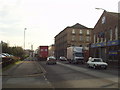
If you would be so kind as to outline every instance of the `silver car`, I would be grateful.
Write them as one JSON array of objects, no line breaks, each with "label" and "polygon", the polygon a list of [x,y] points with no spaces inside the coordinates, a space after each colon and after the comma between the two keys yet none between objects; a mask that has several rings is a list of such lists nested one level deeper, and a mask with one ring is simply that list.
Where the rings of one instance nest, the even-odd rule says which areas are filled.
[{"label": "silver car", "polygon": [[51,56],[47,58],[46,64],[56,64],[56,58],[53,56]]},{"label": "silver car", "polygon": [[100,58],[89,58],[88,62],[87,63],[88,67],[93,67],[94,69],[98,68],[102,68],[107,69],[108,64],[106,62],[102,62],[104,61]]}]

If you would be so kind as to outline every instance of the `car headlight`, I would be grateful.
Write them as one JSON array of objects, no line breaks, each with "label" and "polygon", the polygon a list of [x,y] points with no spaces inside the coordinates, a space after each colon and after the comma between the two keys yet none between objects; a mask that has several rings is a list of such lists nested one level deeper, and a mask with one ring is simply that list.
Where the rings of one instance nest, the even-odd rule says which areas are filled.
[{"label": "car headlight", "polygon": [[96,64],[96,66],[99,66],[99,64]]}]

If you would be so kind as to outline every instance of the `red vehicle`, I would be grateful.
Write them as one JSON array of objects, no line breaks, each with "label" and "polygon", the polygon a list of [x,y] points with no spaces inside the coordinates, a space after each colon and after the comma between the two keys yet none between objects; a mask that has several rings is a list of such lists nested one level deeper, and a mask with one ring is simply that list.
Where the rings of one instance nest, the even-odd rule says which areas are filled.
[{"label": "red vehicle", "polygon": [[41,60],[47,60],[48,54],[48,46],[39,46],[38,53],[38,59]]}]

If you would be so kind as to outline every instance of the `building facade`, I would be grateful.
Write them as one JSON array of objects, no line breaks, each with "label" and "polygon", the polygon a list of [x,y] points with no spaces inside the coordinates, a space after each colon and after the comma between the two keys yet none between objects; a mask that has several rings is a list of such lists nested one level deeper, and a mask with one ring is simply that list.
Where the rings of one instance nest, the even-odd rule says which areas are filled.
[{"label": "building facade", "polygon": [[118,64],[117,63],[120,58],[119,57],[120,53],[119,55],[120,51],[120,30],[117,28],[119,28],[118,21],[118,13],[115,13],[104,11],[100,18],[95,26],[93,30],[92,41],[90,49],[90,53],[92,57],[97,57],[101,58],[105,61],[109,63],[114,63]]},{"label": "building facade", "polygon": [[70,27],[66,27],[65,29],[55,36],[55,55],[58,59],[60,56],[64,56],[67,57],[67,47],[74,46],[80,46],[84,47],[84,49],[88,50],[89,44],[91,41],[91,36],[92,32],[90,31],[93,29],[89,28],[88,28],[78,23]]},{"label": "building facade", "polygon": [[48,56],[56,56],[54,55],[55,51],[55,45],[53,44],[49,46],[48,51],[49,49]]}]

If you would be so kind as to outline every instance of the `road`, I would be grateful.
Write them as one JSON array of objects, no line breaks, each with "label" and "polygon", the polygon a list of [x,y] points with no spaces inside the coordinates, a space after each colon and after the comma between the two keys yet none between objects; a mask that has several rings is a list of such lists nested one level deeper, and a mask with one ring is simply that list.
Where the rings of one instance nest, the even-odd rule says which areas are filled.
[{"label": "road", "polygon": [[45,61],[25,61],[22,63],[17,65],[19,66],[12,68],[12,69],[7,71],[7,73],[4,72],[3,79],[3,88],[54,88],[52,89],[57,88],[118,88],[118,76],[114,74],[106,72],[107,73],[103,73],[106,71],[94,70],[88,68],[82,67],[81,67],[78,65],[73,65],[63,62],[57,62],[57,64],[55,65],[46,65]]}]

